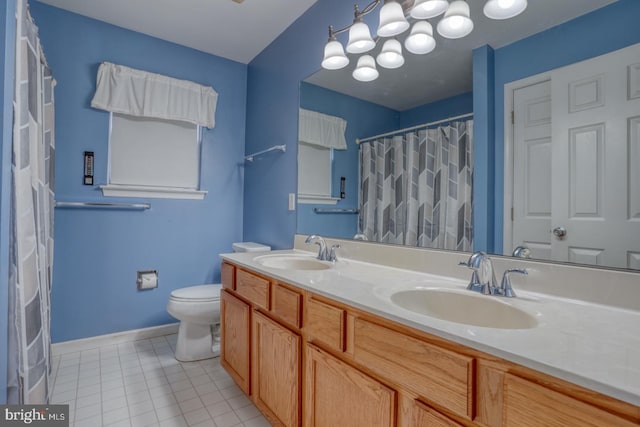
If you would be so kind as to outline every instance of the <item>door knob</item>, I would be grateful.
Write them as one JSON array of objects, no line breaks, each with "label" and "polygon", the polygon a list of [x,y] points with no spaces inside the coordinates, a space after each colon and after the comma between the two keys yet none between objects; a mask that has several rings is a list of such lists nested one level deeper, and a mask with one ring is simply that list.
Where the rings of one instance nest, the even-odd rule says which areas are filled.
[{"label": "door knob", "polygon": [[566,236],[567,232],[567,230],[565,227],[559,226],[561,227],[557,227],[552,230],[553,234],[558,238],[561,239]]}]

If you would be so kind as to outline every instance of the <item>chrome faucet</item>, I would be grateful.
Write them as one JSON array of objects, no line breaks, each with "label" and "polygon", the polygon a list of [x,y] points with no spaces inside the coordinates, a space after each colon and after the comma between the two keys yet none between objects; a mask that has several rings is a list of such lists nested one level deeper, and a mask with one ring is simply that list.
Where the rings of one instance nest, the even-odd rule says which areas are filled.
[{"label": "chrome faucet", "polygon": [[472,291],[479,292],[486,295],[495,295],[498,289],[492,262],[488,255],[481,251],[479,251],[472,254],[467,262],[460,262],[459,265],[468,267],[473,270],[471,279],[467,289]]},{"label": "chrome faucet", "polygon": [[512,254],[513,257],[526,258],[531,258],[531,252],[529,248],[525,246],[517,246],[514,250]]},{"label": "chrome faucet", "polygon": [[509,274],[513,273],[527,275],[528,271],[525,269],[519,269],[508,269],[504,272],[503,276],[499,290],[501,295],[507,297],[516,297],[515,291],[513,289],[510,281]]},{"label": "chrome faucet", "polygon": [[511,273],[524,274],[528,274],[527,269],[507,269],[504,273],[500,286],[498,287],[492,262],[486,253],[480,251],[472,254],[467,262],[459,262],[459,265],[468,267],[473,270],[471,279],[467,289],[473,291],[481,293],[485,295],[492,295],[508,297],[515,297],[516,295],[512,287],[509,276]]},{"label": "chrome faucet", "polygon": [[[319,246],[319,250],[318,254],[317,259],[324,261],[329,260],[330,253],[328,253],[327,248],[326,242],[321,236],[317,235],[309,235],[305,241],[306,244],[310,244],[314,243]],[[334,259],[335,257],[335,253],[333,253]]]}]

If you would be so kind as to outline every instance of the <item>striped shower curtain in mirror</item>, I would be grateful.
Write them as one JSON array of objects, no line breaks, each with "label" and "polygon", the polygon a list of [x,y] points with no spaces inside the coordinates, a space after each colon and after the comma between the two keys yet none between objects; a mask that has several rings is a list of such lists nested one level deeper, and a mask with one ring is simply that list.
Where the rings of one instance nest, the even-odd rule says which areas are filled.
[{"label": "striped shower curtain in mirror", "polygon": [[29,13],[26,0],[18,0],[16,7],[16,73],[15,80],[12,173],[12,199],[10,249],[9,300],[8,397],[8,404],[47,404],[49,397],[50,347],[50,295],[52,276],[53,244],[54,176],[54,108],[53,89],[55,82],[47,65],[41,47],[37,29]]},{"label": "striped shower curtain in mirror", "polygon": [[382,138],[360,145],[360,198],[359,231],[372,241],[432,248],[471,251],[473,245],[472,212],[473,144],[473,120],[455,122],[432,129],[425,128],[413,130],[404,134]]}]

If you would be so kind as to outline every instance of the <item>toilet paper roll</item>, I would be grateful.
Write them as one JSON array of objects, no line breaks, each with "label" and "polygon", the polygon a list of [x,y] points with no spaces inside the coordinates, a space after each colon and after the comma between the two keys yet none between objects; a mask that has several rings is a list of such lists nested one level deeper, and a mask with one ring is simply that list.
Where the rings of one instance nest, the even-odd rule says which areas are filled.
[{"label": "toilet paper roll", "polygon": [[157,288],[158,284],[158,277],[156,271],[146,271],[148,272],[143,272],[139,274],[138,281],[138,289],[152,289]]}]

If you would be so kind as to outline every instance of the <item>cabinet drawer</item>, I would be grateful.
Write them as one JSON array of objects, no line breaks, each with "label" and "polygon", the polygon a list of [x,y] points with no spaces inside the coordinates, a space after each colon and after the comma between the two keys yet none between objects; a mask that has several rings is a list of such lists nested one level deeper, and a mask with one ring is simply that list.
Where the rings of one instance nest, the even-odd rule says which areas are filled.
[{"label": "cabinet drawer", "polygon": [[237,293],[258,306],[267,310],[269,310],[270,293],[270,280],[263,278],[242,270],[238,269],[236,274],[235,289]]},{"label": "cabinet drawer", "polygon": [[413,408],[412,427],[462,427],[462,425],[452,420],[420,402],[416,401],[414,404]]},{"label": "cabinet drawer", "polygon": [[305,330],[307,333],[323,343],[339,351],[344,351],[345,347],[345,323],[346,313],[344,310],[319,300],[312,296],[310,296],[307,301],[306,309]]},{"label": "cabinet drawer", "polygon": [[507,373],[504,377],[504,407],[503,414],[504,426],[515,426],[522,427],[543,425],[550,427],[598,427],[605,426],[628,427],[638,425],[610,413],[570,397]]},{"label": "cabinet drawer", "polygon": [[234,289],[235,267],[231,264],[224,262],[221,265],[221,279],[222,287],[226,289]]},{"label": "cabinet drawer", "polygon": [[281,319],[297,328],[301,328],[301,320],[302,296],[300,293],[290,289],[276,282],[273,287],[272,312]]},{"label": "cabinet drawer", "polygon": [[468,419],[473,419],[473,386],[474,364],[473,358],[455,353],[357,317],[354,322],[354,359],[376,373],[416,393],[425,399]]}]

